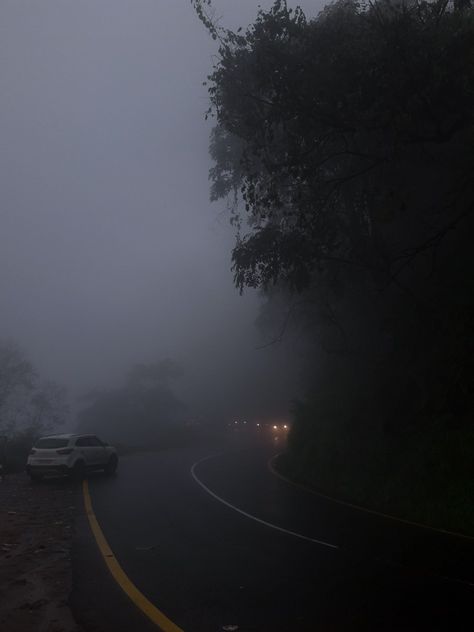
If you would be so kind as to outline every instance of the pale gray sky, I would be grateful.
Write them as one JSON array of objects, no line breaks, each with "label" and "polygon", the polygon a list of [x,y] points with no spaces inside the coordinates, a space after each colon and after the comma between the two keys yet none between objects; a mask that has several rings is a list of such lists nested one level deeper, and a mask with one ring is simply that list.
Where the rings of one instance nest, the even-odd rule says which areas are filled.
[{"label": "pale gray sky", "polygon": [[[263,383],[292,386],[287,350],[254,351],[258,339],[253,325],[260,301],[252,291],[241,297],[231,284],[230,253],[234,236],[220,205],[209,204],[208,126],[203,115],[207,107],[207,93],[202,84],[211,68],[215,47],[186,0],[1,0],[0,13],[0,337],[16,339],[45,376],[66,383],[74,391],[115,380],[130,364],[170,356],[183,362],[194,388],[201,388],[224,372],[241,380],[243,392],[258,374]],[[220,0],[214,2],[225,26],[247,25],[256,15],[257,2]],[[320,3],[305,2],[302,7],[313,13]],[[209,365],[202,366],[202,356],[209,358]]]}]

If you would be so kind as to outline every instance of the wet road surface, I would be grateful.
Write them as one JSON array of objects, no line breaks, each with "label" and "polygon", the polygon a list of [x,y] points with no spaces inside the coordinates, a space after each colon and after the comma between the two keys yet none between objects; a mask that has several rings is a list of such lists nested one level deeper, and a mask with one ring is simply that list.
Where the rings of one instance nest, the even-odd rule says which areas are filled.
[{"label": "wet road surface", "polygon": [[[268,460],[282,447],[268,438],[236,436],[223,444],[124,457],[117,477],[92,476],[89,483],[94,512],[111,547],[125,572],[138,589],[184,632],[217,632],[236,625],[238,632],[270,632],[364,630],[472,630],[474,626],[474,542],[411,527],[334,503],[278,479],[268,468]],[[76,617],[90,630],[157,630],[130,602],[107,572],[83,515],[79,522],[74,559],[75,589],[71,600]]]}]

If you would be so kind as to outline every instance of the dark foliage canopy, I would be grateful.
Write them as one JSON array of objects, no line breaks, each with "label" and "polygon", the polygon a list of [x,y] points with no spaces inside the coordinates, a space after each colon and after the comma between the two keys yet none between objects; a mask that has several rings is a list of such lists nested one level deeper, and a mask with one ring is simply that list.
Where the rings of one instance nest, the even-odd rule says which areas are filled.
[{"label": "dark foliage canopy", "polygon": [[474,105],[474,17],[469,8],[456,9],[447,2],[375,3],[368,5],[343,0],[327,7],[316,19],[308,20],[300,9],[292,11],[280,0],[267,12],[260,11],[256,20],[242,35],[218,29],[204,11],[206,3],[199,3],[205,22],[220,42],[219,58],[209,79],[210,111],[217,123],[210,145],[215,164],[211,171],[213,199],[234,194],[244,214],[236,206],[234,221],[247,220],[249,226],[239,233],[233,256],[236,286],[265,287],[282,280],[298,291],[310,285],[316,272],[337,261],[367,268],[383,283],[396,281],[415,256],[433,252],[448,232],[461,226],[473,210],[472,153]]},{"label": "dark foliage canopy", "polygon": [[213,18],[211,1],[197,2],[199,15],[219,44],[219,58],[207,80],[211,104],[208,114],[217,121],[211,137],[211,198],[229,198],[238,237],[232,254],[235,283],[241,291],[246,287],[262,288],[270,294],[278,288],[312,300],[342,342],[331,347],[366,357],[366,373],[376,370],[378,383],[371,391],[380,390],[384,408],[406,391],[407,399],[430,415],[432,406],[462,414],[469,409],[473,390],[474,261],[472,243],[474,228],[474,13],[469,2],[382,1],[367,3],[342,0],[326,7],[316,18],[308,19],[300,9],[292,10],[279,0],[267,11],[261,10],[252,26],[236,33],[220,28]]},{"label": "dark foliage canopy", "polygon": [[306,369],[307,397],[296,405],[287,453],[289,473],[324,489],[399,515],[472,531],[474,515],[467,513],[472,475],[474,385],[474,13],[470,0],[376,0],[369,2],[338,0],[311,19],[279,0],[267,11],[261,10],[250,28],[233,33],[221,28],[214,17],[211,0],[193,0],[199,16],[219,45],[218,59],[208,79],[211,106],[208,113],[216,122],[211,138],[211,199],[228,198],[237,235],[232,257],[236,287],[262,288],[267,298],[259,322],[277,323],[272,341],[281,340],[290,321],[298,319],[311,357]]}]

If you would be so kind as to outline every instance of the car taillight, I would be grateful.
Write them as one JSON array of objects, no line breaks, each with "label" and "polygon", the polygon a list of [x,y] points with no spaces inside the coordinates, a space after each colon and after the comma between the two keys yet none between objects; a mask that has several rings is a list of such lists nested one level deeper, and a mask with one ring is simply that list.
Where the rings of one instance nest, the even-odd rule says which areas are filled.
[{"label": "car taillight", "polygon": [[57,454],[64,455],[68,455],[72,453],[74,449],[70,448],[64,448],[62,449],[58,449],[56,450]]},{"label": "car taillight", "polygon": [[36,452],[37,451],[33,448],[31,449],[29,454],[32,455],[34,455]]}]

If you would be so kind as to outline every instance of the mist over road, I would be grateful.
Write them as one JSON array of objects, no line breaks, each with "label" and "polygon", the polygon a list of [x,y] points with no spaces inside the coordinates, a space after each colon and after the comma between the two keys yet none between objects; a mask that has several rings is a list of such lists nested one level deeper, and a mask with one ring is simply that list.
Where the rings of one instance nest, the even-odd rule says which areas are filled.
[{"label": "mist over road", "polygon": [[[233,436],[227,444],[126,457],[116,480],[98,476],[89,481],[95,514],[110,545],[126,573],[143,594],[183,630],[195,632],[224,629],[229,625],[239,625],[238,630],[402,630],[467,630],[472,628],[473,567],[474,549],[472,541],[456,539],[393,522],[328,501],[289,484],[273,475],[266,464],[281,447],[271,438]],[[92,629],[97,621],[109,622],[114,630],[128,630],[132,624],[143,630],[154,629],[121,592],[109,575],[84,522],[80,527],[76,549],[76,587],[72,598],[76,616]]]}]

